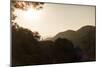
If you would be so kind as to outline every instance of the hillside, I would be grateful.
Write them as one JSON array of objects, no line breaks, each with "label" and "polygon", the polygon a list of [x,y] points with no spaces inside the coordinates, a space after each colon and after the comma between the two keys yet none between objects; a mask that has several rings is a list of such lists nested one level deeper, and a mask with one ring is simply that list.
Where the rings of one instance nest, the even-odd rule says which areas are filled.
[{"label": "hillside", "polygon": [[59,38],[65,38],[72,41],[75,47],[78,46],[85,52],[90,55],[88,56],[92,59],[96,58],[95,57],[95,42],[96,34],[95,36],[96,33],[95,26],[88,26],[90,25],[82,27],[80,29],[76,31],[70,30],[58,33],[57,35],[53,37],[53,40],[55,40]]}]

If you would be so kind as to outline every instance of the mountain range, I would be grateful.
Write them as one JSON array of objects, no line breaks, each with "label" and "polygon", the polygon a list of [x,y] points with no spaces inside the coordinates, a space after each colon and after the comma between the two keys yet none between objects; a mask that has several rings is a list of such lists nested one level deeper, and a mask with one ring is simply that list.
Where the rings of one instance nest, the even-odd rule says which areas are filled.
[{"label": "mountain range", "polygon": [[69,30],[62,32],[61,32],[57,34],[52,38],[49,38],[54,41],[59,38],[65,38],[71,41],[72,41],[72,42],[76,48],[78,46],[79,47],[86,53],[87,53],[91,60],[92,58],[94,61],[95,57],[95,55],[96,51],[95,53],[96,49],[96,42],[95,44],[96,40],[95,42],[96,38],[96,27],[95,26],[87,25],[88,26],[84,26],[77,30],[78,31]]}]

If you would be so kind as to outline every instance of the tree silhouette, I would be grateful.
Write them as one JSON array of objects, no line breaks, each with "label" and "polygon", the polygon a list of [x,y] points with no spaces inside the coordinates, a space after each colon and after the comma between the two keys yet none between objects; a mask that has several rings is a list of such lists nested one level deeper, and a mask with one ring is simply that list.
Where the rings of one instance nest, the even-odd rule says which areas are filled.
[{"label": "tree silhouette", "polygon": [[[37,35],[36,33],[34,37],[33,35],[35,34],[33,32],[27,29],[23,28],[19,26],[15,23],[12,25],[12,64],[14,65],[18,65],[23,64],[21,65],[26,64],[35,64],[39,62],[40,61],[38,61],[40,57],[38,56],[40,56],[39,53],[40,53],[39,49],[38,40],[36,39]],[[39,35],[38,38],[40,38]]]},{"label": "tree silhouette", "polygon": [[12,0],[11,1],[11,11],[12,9],[11,14],[11,20],[13,23],[17,16],[14,14],[15,9],[26,10],[28,10],[29,7],[32,7],[34,11],[35,10],[39,10],[43,8],[44,3],[42,2],[37,2],[25,1]]},{"label": "tree silhouette", "polygon": [[73,44],[70,40],[63,38],[59,38],[55,40],[55,45],[60,48],[65,49],[69,49],[73,48]]},{"label": "tree silhouette", "polygon": [[77,58],[77,56],[75,50],[75,49],[72,42],[70,40],[63,38],[59,38],[55,40],[55,53],[54,51],[55,58],[54,56],[55,61],[54,59],[55,63],[71,62],[75,62],[80,60],[80,58]]},{"label": "tree silhouette", "polygon": [[40,36],[41,37],[39,33],[37,32],[33,32],[33,36],[36,40],[40,40]]},{"label": "tree silhouette", "polygon": [[42,9],[44,3],[42,2],[36,2],[26,1],[22,1],[12,0],[11,3],[11,11],[12,9],[11,16],[11,24],[12,34],[11,32],[12,36],[12,65],[19,65],[32,64],[36,64],[40,62],[39,60],[40,58],[40,49],[38,43],[39,38],[40,40],[40,36],[38,32],[33,32],[28,29],[21,27],[15,22],[16,17],[17,17],[14,13],[15,9],[26,10],[30,7],[31,7],[35,10],[39,10]]}]

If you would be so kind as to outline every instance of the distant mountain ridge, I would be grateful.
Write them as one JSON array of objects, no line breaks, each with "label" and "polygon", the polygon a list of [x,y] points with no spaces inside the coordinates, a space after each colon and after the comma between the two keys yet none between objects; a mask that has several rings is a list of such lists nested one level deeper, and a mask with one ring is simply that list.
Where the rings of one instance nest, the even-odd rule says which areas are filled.
[{"label": "distant mountain ridge", "polygon": [[55,40],[59,38],[65,38],[73,42],[73,43],[75,47],[78,46],[84,51],[88,53],[86,54],[89,54],[89,57],[92,59],[96,58],[95,57],[95,53],[96,45],[95,47],[96,43],[95,44],[96,40],[95,42],[96,38],[96,27],[94,26],[89,25],[81,27],[78,31],[77,29],[77,31],[69,30],[62,32],[58,33],[57,35],[52,38],[52,40]]},{"label": "distant mountain ridge", "polygon": [[78,30],[77,31],[69,30],[62,32],[59,33],[55,35],[52,39],[55,40],[58,38],[66,38],[72,41],[74,40],[72,39],[78,39],[86,37],[84,36],[88,36],[88,37],[93,34],[95,35],[95,26],[92,26],[89,25],[82,27]]}]

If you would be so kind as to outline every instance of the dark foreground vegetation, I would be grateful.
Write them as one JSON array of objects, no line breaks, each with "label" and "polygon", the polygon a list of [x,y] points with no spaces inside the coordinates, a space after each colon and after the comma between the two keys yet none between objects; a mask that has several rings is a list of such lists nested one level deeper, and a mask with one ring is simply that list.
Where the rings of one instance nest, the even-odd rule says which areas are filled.
[{"label": "dark foreground vegetation", "polygon": [[[89,41],[90,39],[89,44],[88,42],[87,40],[85,43],[86,44],[88,43],[87,47],[86,45],[85,47],[89,49],[88,50],[83,47],[83,50],[80,46],[76,45],[76,47],[73,42],[70,40],[66,38],[59,38],[61,37],[54,39],[56,40],[49,40],[39,41],[40,37],[39,33],[37,32],[33,32],[27,29],[20,27],[15,23],[13,23],[12,26],[12,48],[11,52],[12,50],[12,55],[11,60],[12,66],[18,66],[33,65],[48,64],[64,63],[78,62],[89,61],[95,61],[95,39],[91,42],[90,38]],[[91,49],[91,46],[89,45],[90,44],[93,45]],[[92,50],[92,54],[91,52]]]}]

